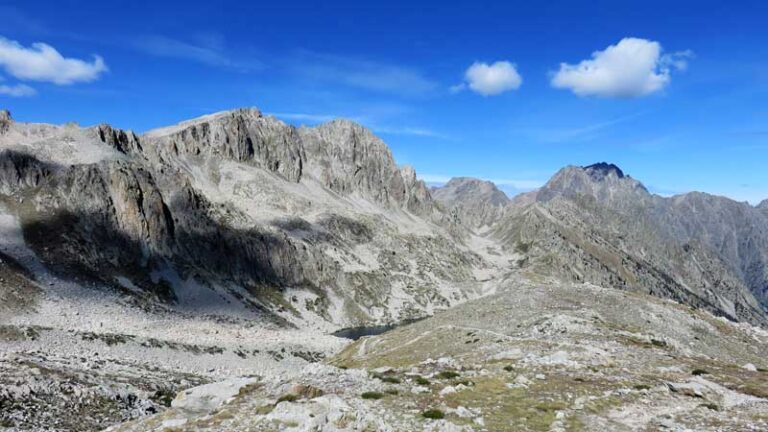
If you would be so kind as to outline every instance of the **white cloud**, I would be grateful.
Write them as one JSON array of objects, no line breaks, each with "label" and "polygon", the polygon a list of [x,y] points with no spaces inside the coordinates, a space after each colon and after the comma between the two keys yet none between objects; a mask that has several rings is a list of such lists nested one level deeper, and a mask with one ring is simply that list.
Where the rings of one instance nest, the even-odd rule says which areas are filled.
[{"label": "white cloud", "polygon": [[93,62],[72,58],[65,58],[54,48],[44,43],[34,43],[28,48],[21,45],[17,42],[0,37],[0,66],[9,74],[22,80],[51,82],[58,85],[66,85],[78,82],[89,82],[96,79],[108,69],[101,56],[94,56]]},{"label": "white cloud", "polygon": [[554,88],[568,89],[580,96],[590,96],[627,98],[644,96],[662,90],[671,82],[671,69],[684,70],[687,66],[687,60],[692,56],[692,52],[686,51],[662,55],[662,47],[658,42],[637,38],[624,38],[615,45],[611,45],[604,50],[594,52],[591,59],[585,60],[575,65],[561,63],[560,68],[552,77],[551,84]]},{"label": "white cloud", "polygon": [[13,97],[26,97],[35,95],[36,93],[35,89],[29,86],[22,84],[18,84],[16,85],[0,85],[0,95],[8,96]]},{"label": "white cloud", "polygon": [[467,87],[473,91],[484,96],[491,96],[500,94],[507,91],[516,90],[522,85],[522,78],[516,69],[515,65],[507,61],[498,61],[490,65],[486,63],[476,62],[469,67],[465,73],[465,82],[449,88],[451,93],[457,93],[467,88]]}]

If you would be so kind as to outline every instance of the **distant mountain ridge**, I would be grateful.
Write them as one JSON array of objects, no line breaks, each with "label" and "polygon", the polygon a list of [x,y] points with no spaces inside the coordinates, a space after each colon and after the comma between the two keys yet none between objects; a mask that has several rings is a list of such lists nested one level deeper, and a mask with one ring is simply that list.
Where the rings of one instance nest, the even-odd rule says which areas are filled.
[{"label": "distant mountain ridge", "polygon": [[[768,224],[762,211],[745,203],[697,192],[666,198],[650,194],[642,183],[626,175],[616,165],[600,163],[588,166],[563,168],[539,189],[514,198],[504,209],[504,217],[492,224],[493,237],[520,256],[517,262],[518,271],[557,276],[565,279],[646,292],[674,299],[736,319],[766,324],[765,312],[768,307]],[[468,200],[470,206],[479,205]]]},{"label": "distant mountain ridge", "polygon": [[293,127],[251,108],[216,113],[138,135],[106,125],[88,126],[16,123],[7,111],[0,116],[0,213],[23,231],[25,245],[56,273],[130,294],[137,302],[221,311],[244,309],[249,316],[265,316],[281,324],[302,326],[320,322],[337,326],[396,321],[425,315],[489,293],[515,277],[586,283],[654,294],[738,320],[768,325],[768,221],[765,202],[756,207],[699,192],[665,198],[649,193],[645,186],[611,163],[564,167],[541,188],[510,199],[491,182],[459,177],[430,191],[411,167],[398,167],[387,145],[362,126],[341,119],[314,127]]}]

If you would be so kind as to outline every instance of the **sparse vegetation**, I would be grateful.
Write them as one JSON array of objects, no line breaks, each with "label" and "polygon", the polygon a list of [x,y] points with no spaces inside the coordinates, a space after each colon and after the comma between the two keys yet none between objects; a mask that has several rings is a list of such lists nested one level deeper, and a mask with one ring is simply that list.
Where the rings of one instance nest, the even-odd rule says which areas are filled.
[{"label": "sparse vegetation", "polygon": [[286,394],[277,399],[277,403],[284,402],[294,402],[298,400],[299,399],[298,395],[292,394]]},{"label": "sparse vegetation", "polygon": [[445,418],[445,415],[441,410],[437,409],[431,409],[424,411],[422,414],[423,417],[429,419],[441,419]]},{"label": "sparse vegetation", "polygon": [[416,384],[424,386],[426,386],[430,385],[430,381],[427,379],[423,377],[420,376],[415,379]]},{"label": "sparse vegetation", "polygon": [[369,391],[361,394],[361,398],[363,399],[370,400],[376,400],[384,398],[384,394],[380,392],[373,391]]},{"label": "sparse vegetation", "polygon": [[695,376],[706,375],[710,373],[707,370],[699,368],[696,368],[690,373]]},{"label": "sparse vegetation", "polygon": [[454,371],[441,371],[437,376],[438,378],[443,379],[453,379],[459,377],[460,375],[458,372]]}]

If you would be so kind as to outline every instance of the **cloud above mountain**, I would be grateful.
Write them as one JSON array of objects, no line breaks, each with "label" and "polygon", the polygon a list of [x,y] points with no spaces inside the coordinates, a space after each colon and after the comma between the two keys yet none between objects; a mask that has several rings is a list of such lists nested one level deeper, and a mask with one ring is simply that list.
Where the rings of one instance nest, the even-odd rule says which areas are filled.
[{"label": "cloud above mountain", "polygon": [[27,85],[21,84],[15,85],[0,85],[0,95],[8,96],[13,97],[21,97],[34,96],[36,93],[35,89]]},{"label": "cloud above mountain", "polygon": [[492,64],[477,62],[473,63],[465,72],[465,81],[458,85],[451,87],[451,92],[457,93],[467,88],[476,93],[486,96],[491,96],[498,95],[505,92],[518,89],[522,84],[522,78],[517,70],[516,65],[508,61],[498,61]]},{"label": "cloud above mountain", "polygon": [[29,81],[48,82],[58,85],[68,85],[79,82],[89,82],[98,79],[102,73],[107,72],[107,67],[102,57],[94,55],[92,61],[64,57],[53,47],[42,42],[33,43],[30,47],[26,47],[15,41],[0,37],[0,67],[8,74],[20,80]]},{"label": "cloud above mountain", "polygon": [[670,84],[672,70],[685,70],[693,53],[687,51],[664,54],[660,42],[637,38],[624,38],[615,45],[611,45],[601,51],[595,51],[590,59],[583,60],[577,64],[561,63],[559,70],[552,75],[551,86],[560,89],[567,89],[580,96],[592,96],[608,98],[632,98],[646,96],[662,90]]}]

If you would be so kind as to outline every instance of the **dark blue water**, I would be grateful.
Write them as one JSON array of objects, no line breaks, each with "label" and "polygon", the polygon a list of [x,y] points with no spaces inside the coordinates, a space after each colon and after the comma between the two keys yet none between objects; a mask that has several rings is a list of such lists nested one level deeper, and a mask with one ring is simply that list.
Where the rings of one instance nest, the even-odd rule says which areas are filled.
[{"label": "dark blue water", "polygon": [[425,318],[420,318],[407,320],[397,323],[384,325],[370,326],[364,326],[347,328],[336,331],[332,335],[343,338],[355,340],[365,336],[372,336],[381,334],[394,329],[398,327],[413,323],[421,320]]}]

